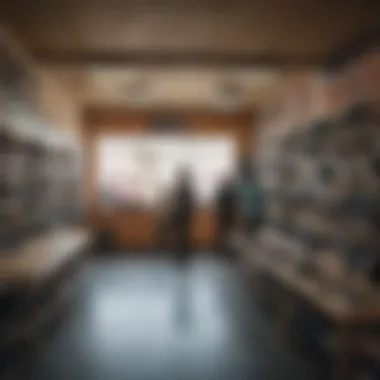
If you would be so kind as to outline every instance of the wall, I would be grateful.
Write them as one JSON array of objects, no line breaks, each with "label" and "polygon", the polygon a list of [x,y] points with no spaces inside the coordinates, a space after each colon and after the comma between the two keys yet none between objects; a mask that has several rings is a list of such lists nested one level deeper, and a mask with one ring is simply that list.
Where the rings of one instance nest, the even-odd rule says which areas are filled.
[{"label": "wall", "polygon": [[[30,120],[34,119],[36,123],[48,125],[61,130],[76,132],[80,129],[80,111],[81,103],[76,91],[82,84],[73,71],[68,69],[59,70],[36,64],[32,57],[17,39],[4,26],[0,25],[0,74],[3,78],[0,94],[1,117],[12,119],[12,115],[6,115],[12,113]],[[13,85],[9,85],[10,80],[14,81]],[[8,87],[4,88],[6,81]]]},{"label": "wall", "polygon": [[287,75],[281,99],[273,110],[266,115],[266,120],[262,123],[266,128],[271,125],[282,124],[282,128],[287,128],[291,125],[298,126],[319,118],[337,115],[354,103],[363,102],[379,104],[380,100],[380,48],[372,48],[364,54],[352,59],[340,68],[330,72],[326,70],[310,70],[301,68],[295,69]]},{"label": "wall", "polygon": [[70,76],[59,75],[58,71],[40,65],[36,70],[37,86],[36,95],[42,116],[58,129],[71,132],[76,133],[80,130],[81,101],[76,92]]},{"label": "wall", "polygon": [[[97,199],[95,182],[96,164],[96,158],[94,154],[94,148],[97,137],[104,133],[115,131],[122,131],[127,133],[136,132],[144,133],[148,129],[150,118],[155,113],[141,112],[129,112],[122,109],[97,108],[85,110],[83,125],[83,140],[85,144],[85,179],[84,183],[87,215],[89,224],[94,227],[109,227],[120,247],[152,248],[156,240],[155,231],[155,216],[153,212],[143,211],[137,211],[125,213],[121,212],[108,212],[102,209]],[[228,133],[234,136],[238,144],[240,154],[247,157],[252,151],[254,132],[252,113],[219,114],[211,112],[194,110],[182,113],[188,124],[190,133]],[[215,228],[212,210],[204,210],[196,212],[193,225],[193,239],[196,245],[202,248],[211,247]]]}]

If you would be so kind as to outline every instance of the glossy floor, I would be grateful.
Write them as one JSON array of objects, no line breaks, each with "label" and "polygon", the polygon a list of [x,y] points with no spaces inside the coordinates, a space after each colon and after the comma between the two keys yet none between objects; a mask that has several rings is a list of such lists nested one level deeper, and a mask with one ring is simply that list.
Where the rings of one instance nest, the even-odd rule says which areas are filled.
[{"label": "glossy floor", "polygon": [[178,268],[170,260],[158,259],[125,260],[121,259],[103,259],[90,262],[78,279],[76,297],[69,314],[65,317],[60,326],[37,350],[28,371],[28,378],[50,380],[68,379],[115,380],[191,380],[293,379],[313,379],[315,375],[312,366],[304,362],[282,343],[277,331],[273,331],[273,325],[258,312],[246,285],[236,269],[231,265],[213,258],[198,258],[186,268]]}]

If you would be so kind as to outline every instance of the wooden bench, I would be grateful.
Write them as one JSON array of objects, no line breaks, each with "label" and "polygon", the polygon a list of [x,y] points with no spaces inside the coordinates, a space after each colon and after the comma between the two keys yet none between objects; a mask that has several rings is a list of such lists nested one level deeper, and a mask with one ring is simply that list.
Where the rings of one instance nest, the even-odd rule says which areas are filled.
[{"label": "wooden bench", "polygon": [[68,299],[72,276],[79,267],[79,263],[91,241],[91,234],[83,229],[74,228],[70,229],[60,229],[35,237],[23,244],[12,252],[8,252],[0,257],[0,303],[4,306],[1,311],[0,304],[1,334],[0,341],[3,349],[21,342],[29,341],[38,336],[38,332],[62,309]]},{"label": "wooden bench", "polygon": [[32,239],[10,254],[0,257],[0,282],[8,286],[24,284],[34,284],[43,281],[67,262],[74,258],[89,242],[90,234],[84,230],[76,229],[62,229]]}]

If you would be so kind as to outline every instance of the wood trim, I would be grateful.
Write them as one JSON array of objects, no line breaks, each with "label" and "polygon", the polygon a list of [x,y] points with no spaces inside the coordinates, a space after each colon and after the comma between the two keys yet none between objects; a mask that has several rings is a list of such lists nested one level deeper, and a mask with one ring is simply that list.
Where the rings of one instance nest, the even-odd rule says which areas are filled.
[{"label": "wood trim", "polygon": [[325,62],[324,57],[316,55],[282,55],[262,53],[246,53],[216,52],[199,51],[189,52],[168,51],[146,52],[123,52],[115,51],[111,52],[99,51],[68,51],[36,50],[33,55],[39,63],[53,65],[74,65],[85,66],[89,65],[110,66],[136,66],[140,67],[175,66],[195,66],[218,67],[256,67],[268,69],[269,68],[286,68],[297,66],[319,67]]},{"label": "wood trim", "polygon": [[125,127],[129,125],[147,123],[152,119],[156,117],[178,115],[178,117],[191,121],[195,119],[211,119],[218,120],[222,125],[227,123],[231,120],[235,120],[240,124],[248,124],[251,128],[254,123],[256,110],[229,112],[220,112],[198,109],[185,110],[171,109],[156,109],[142,110],[130,109],[123,107],[97,107],[88,106],[83,108],[82,115],[82,129],[88,129],[92,130],[105,127],[109,128],[116,127],[121,125]]}]

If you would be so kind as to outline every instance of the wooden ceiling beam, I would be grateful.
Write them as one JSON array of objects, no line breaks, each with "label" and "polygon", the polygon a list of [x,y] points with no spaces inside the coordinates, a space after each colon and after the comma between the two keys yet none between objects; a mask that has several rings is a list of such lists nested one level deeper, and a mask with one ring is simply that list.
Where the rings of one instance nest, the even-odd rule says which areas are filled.
[{"label": "wooden ceiling beam", "polygon": [[288,56],[277,54],[259,54],[243,53],[239,54],[224,52],[163,52],[95,52],[73,51],[60,51],[40,50],[34,52],[34,56],[39,63],[54,65],[97,66],[144,66],[148,67],[165,66],[199,66],[222,67],[246,67],[277,68],[279,69],[297,66],[320,67],[324,62],[323,57],[313,56]]}]

